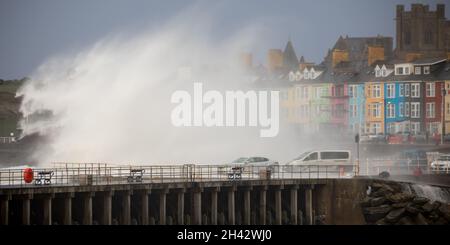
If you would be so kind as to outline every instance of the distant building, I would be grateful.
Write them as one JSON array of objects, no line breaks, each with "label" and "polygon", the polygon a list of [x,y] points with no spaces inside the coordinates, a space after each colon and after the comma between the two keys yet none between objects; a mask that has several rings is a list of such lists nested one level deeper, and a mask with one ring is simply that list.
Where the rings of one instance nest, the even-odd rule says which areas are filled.
[{"label": "distant building", "polygon": [[405,11],[404,5],[397,5],[396,14],[396,49],[395,51],[397,58],[412,61],[418,58],[426,58],[435,57],[448,58],[450,54],[450,21],[445,18],[445,4],[437,4],[436,11],[430,11],[428,5],[416,4],[411,4],[411,11]]}]

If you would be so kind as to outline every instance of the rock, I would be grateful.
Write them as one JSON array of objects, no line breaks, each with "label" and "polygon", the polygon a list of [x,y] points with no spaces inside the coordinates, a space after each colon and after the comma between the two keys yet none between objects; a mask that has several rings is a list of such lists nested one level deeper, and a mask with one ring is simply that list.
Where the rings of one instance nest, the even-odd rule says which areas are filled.
[{"label": "rock", "polygon": [[428,216],[429,219],[433,221],[436,221],[440,218],[438,213],[436,212],[438,211],[432,211]]},{"label": "rock", "polygon": [[378,198],[373,198],[370,203],[372,207],[377,206],[379,206],[385,203],[388,200],[384,197],[376,197]]},{"label": "rock", "polygon": [[380,219],[374,223],[377,225],[388,225],[390,224],[386,222],[384,218]]},{"label": "rock", "polygon": [[423,215],[419,213],[420,214],[418,214],[413,218],[414,224],[419,225],[428,225],[428,221],[426,219]]},{"label": "rock", "polygon": [[382,206],[374,207],[368,207],[363,209],[363,213],[365,214],[366,220],[366,221],[371,222],[371,223],[383,218],[387,213],[391,211],[392,208],[388,205],[380,205]]},{"label": "rock", "polygon": [[428,213],[434,210],[435,208],[435,206],[430,202],[425,203],[422,207],[422,208],[424,211],[424,212]]},{"label": "rock", "polygon": [[410,194],[406,193],[395,193],[397,194],[393,194],[386,196],[389,201],[393,203],[409,202],[410,201],[414,199],[414,196]]},{"label": "rock", "polygon": [[450,221],[450,207],[449,209],[448,204],[441,204],[439,208],[438,209],[438,210],[442,217],[443,217],[448,221]]},{"label": "rock", "polygon": [[420,213],[421,210],[415,206],[410,203],[410,205],[409,203],[406,207],[406,211],[411,214],[415,214],[413,215]]},{"label": "rock", "polygon": [[370,207],[371,205],[371,198],[369,197],[365,197],[360,203],[361,207]]},{"label": "rock", "polygon": [[383,183],[380,188],[385,189],[385,190],[390,192],[394,192],[394,190],[390,185]]},{"label": "rock", "polygon": [[391,192],[386,189],[382,188],[380,188],[380,189],[376,191],[371,193],[371,196],[374,197],[384,197],[388,195],[389,194],[391,194]]},{"label": "rock", "polygon": [[440,218],[432,224],[437,225],[446,225],[450,223],[445,219],[446,218],[441,217]]},{"label": "rock", "polygon": [[400,209],[395,209],[389,212],[387,216],[383,219],[387,220],[385,221],[391,223],[396,223],[401,218],[402,218],[405,212],[405,208],[398,208]]},{"label": "rock", "polygon": [[395,203],[391,205],[393,208],[402,208],[407,206],[408,204],[408,202],[403,202],[399,203]]},{"label": "rock", "polygon": [[407,216],[405,216],[401,218],[397,223],[397,224],[402,225],[414,225],[414,224],[413,220],[409,217]]},{"label": "rock", "polygon": [[429,199],[424,197],[416,197],[411,201],[415,204],[419,205],[423,205],[427,203],[428,201],[429,203]]}]

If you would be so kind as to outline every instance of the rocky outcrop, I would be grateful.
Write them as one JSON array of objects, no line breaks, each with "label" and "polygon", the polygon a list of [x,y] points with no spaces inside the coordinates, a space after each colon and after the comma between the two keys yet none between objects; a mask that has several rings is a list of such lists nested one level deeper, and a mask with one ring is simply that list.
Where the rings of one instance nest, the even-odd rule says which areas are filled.
[{"label": "rocky outcrop", "polygon": [[388,225],[392,225],[396,224],[401,225],[443,225],[450,224],[450,204],[437,201],[432,201],[427,198],[418,196],[403,191],[402,185],[396,182],[376,181],[369,186],[366,197],[361,201],[360,205],[366,220],[367,224]]}]

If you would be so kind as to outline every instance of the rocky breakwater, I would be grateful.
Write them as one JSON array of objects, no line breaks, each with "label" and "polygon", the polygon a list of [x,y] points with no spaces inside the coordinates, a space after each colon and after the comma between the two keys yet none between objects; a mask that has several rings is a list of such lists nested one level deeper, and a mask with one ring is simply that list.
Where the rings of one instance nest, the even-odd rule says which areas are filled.
[{"label": "rocky breakwater", "polygon": [[403,225],[446,225],[450,224],[450,203],[445,203],[438,201],[429,200],[429,199],[407,191],[403,188],[402,183],[385,181],[375,181],[368,186],[367,195],[361,202],[362,211],[366,220],[367,224],[388,225],[392,225],[396,224]]}]

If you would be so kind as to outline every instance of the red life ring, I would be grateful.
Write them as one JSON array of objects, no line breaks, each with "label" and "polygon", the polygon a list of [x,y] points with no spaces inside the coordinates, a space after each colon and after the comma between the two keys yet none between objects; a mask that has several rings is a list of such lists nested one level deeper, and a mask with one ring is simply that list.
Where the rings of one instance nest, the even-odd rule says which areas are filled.
[{"label": "red life ring", "polygon": [[34,177],[33,170],[30,168],[25,168],[23,172],[23,178],[25,182],[26,183],[30,183],[32,182]]}]

